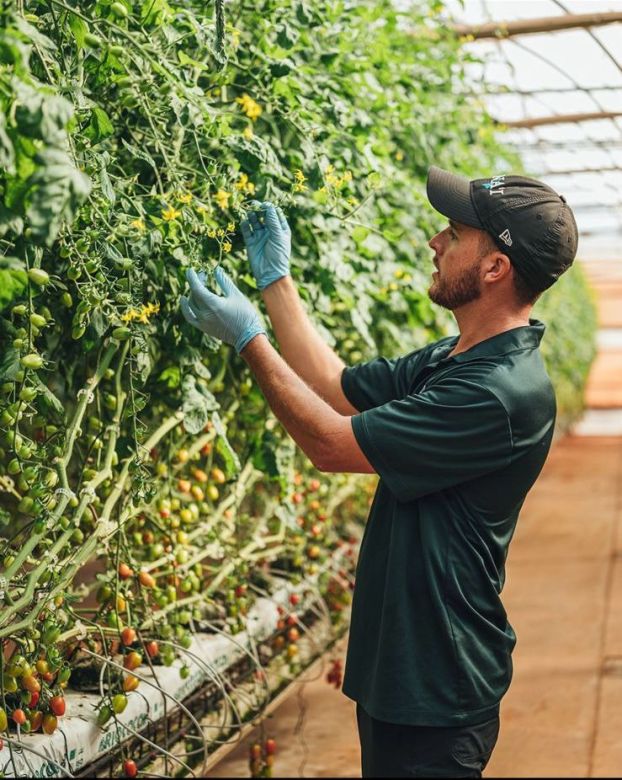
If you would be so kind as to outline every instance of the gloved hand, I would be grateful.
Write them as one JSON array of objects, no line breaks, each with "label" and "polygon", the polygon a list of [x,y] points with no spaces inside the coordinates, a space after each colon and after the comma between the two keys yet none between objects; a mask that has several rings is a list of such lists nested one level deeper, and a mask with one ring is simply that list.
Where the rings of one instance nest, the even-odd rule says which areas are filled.
[{"label": "gloved hand", "polygon": [[251,302],[239,290],[222,268],[218,267],[215,272],[215,279],[225,295],[221,296],[213,293],[204,286],[205,277],[203,273],[199,276],[192,268],[187,271],[186,277],[191,289],[190,298],[182,296],[180,303],[182,311],[186,320],[209,335],[235,347],[238,354],[254,336],[266,332],[259,314]]},{"label": "gloved hand", "polygon": [[[260,204],[257,200],[251,202],[253,207],[261,206],[261,212],[253,211],[249,212],[247,219],[243,220],[240,225],[252,271],[260,291],[275,281],[290,273],[289,262],[291,251],[291,232],[283,211],[267,201]],[[260,220],[260,215],[264,217],[264,225]]]}]

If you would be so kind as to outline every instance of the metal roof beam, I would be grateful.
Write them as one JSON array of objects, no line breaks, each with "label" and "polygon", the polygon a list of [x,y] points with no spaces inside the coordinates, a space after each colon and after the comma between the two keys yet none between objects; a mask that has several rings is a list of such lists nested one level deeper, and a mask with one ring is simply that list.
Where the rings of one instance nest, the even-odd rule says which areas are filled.
[{"label": "metal roof beam", "polygon": [[578,28],[589,28],[595,26],[600,26],[622,21],[622,12],[609,12],[578,14],[568,14],[558,16],[485,23],[476,25],[464,24],[455,24],[451,26],[457,35],[463,37],[469,36],[476,40],[491,38],[503,38],[526,34],[557,31]]}]

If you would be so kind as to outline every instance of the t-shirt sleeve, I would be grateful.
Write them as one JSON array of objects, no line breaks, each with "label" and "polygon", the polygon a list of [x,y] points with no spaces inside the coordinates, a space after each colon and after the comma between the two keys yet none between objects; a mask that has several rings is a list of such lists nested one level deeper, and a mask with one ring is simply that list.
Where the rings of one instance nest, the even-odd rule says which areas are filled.
[{"label": "t-shirt sleeve", "polygon": [[458,378],[447,377],[420,393],[412,394],[355,415],[351,418],[354,434],[360,447],[375,470],[398,500],[404,502],[451,487],[505,467],[509,464],[512,452],[512,437],[510,423],[506,410],[494,393],[474,383]]},{"label": "t-shirt sleeve", "polygon": [[418,355],[423,353],[425,346],[402,357],[393,359],[379,358],[344,369],[341,376],[341,384],[343,392],[350,403],[360,412],[380,406],[392,400],[402,397],[406,394],[406,372],[413,367],[412,361],[417,359]]}]

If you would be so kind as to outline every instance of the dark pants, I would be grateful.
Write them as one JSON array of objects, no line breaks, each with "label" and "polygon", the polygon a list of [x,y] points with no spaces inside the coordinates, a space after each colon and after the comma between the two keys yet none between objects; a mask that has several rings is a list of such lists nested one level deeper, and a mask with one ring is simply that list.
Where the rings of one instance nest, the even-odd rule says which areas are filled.
[{"label": "dark pants", "polygon": [[356,708],[359,736],[361,745],[362,777],[479,778],[489,760],[498,737],[500,723],[498,716],[476,725],[449,727],[415,726],[394,724],[374,719],[357,703]]}]

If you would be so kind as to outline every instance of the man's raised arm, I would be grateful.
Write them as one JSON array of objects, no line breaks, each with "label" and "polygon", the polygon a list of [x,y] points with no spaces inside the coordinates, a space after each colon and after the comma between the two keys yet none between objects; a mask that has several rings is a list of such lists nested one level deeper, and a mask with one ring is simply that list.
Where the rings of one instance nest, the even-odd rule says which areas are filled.
[{"label": "man's raised arm", "polygon": [[291,231],[282,210],[267,202],[261,204],[254,202],[256,206],[262,206],[259,211],[249,212],[248,220],[244,220],[241,226],[252,271],[263,297],[282,356],[295,373],[336,411],[344,415],[353,415],[359,411],[347,400],[341,386],[341,376],[345,364],[326,343],[315,329],[304,308],[290,274],[289,261],[291,250]]}]

